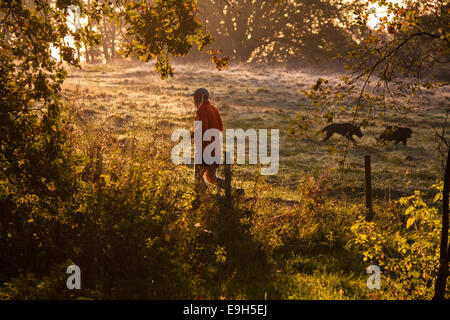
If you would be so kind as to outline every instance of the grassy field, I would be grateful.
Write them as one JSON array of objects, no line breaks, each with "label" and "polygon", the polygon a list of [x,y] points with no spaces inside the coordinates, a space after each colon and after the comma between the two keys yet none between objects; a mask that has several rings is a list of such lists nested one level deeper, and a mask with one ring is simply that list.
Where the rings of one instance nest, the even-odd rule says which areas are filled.
[{"label": "grassy field", "polygon": [[[372,171],[374,196],[377,201],[389,201],[411,193],[415,190],[420,190],[428,194],[431,186],[442,174],[442,165],[439,154],[436,149],[437,141],[433,136],[445,121],[444,108],[450,100],[450,95],[444,89],[433,94],[426,92],[422,95],[414,113],[405,117],[386,116],[363,130],[364,136],[355,147],[350,148],[344,169],[339,167],[336,160],[343,156],[329,152],[333,147],[340,148],[348,143],[338,134],[325,143],[320,142],[324,135],[318,134],[319,128],[315,128],[308,139],[290,136],[288,132],[299,111],[308,112],[310,103],[300,91],[309,88],[318,77],[336,79],[339,75],[314,72],[304,72],[278,68],[234,66],[219,73],[211,66],[177,65],[175,78],[161,81],[150,65],[107,65],[85,66],[82,71],[72,70],[65,84],[64,95],[73,107],[74,115],[86,125],[86,130],[102,127],[115,136],[120,144],[124,144],[130,137],[143,138],[149,135],[156,135],[170,142],[170,133],[177,128],[192,128],[193,102],[187,95],[199,87],[209,88],[212,103],[220,110],[226,128],[280,129],[280,166],[278,174],[265,177],[269,187],[261,196],[294,201],[299,181],[311,174],[317,177],[326,175],[332,182],[328,191],[332,197],[362,199],[364,190],[364,155],[370,154],[372,158]],[[390,124],[407,126],[413,129],[413,135],[407,146],[399,145],[384,146],[376,144],[375,138]],[[258,165],[234,166],[234,177],[236,185],[250,190],[258,170]],[[336,120],[342,122],[352,120],[350,116]]]},{"label": "grassy field", "polygon": [[[63,92],[69,115],[77,133],[94,143],[76,146],[89,154],[96,143],[116,145],[125,152],[137,144],[160,147],[165,158],[170,161],[171,132],[178,128],[192,129],[194,107],[192,98],[187,95],[200,87],[207,87],[211,94],[211,101],[220,111],[226,128],[280,129],[280,165],[278,174],[258,179],[259,165],[233,165],[233,184],[246,190],[244,209],[253,212],[251,217],[242,216],[224,232],[219,216],[213,226],[208,227],[212,234],[218,234],[217,245],[225,244],[228,255],[227,266],[219,275],[225,281],[211,283],[227,289],[218,288],[219,296],[212,294],[206,295],[218,298],[345,299],[399,299],[407,296],[397,296],[389,289],[373,292],[366,289],[367,274],[360,255],[347,251],[345,244],[349,240],[350,228],[364,211],[364,155],[372,155],[372,172],[377,224],[381,229],[404,228],[405,221],[394,201],[419,189],[429,198],[437,192],[432,187],[443,171],[434,134],[445,121],[444,108],[450,100],[449,93],[443,90],[423,93],[414,113],[406,117],[397,117],[391,114],[367,127],[359,144],[349,149],[344,168],[338,166],[339,155],[330,151],[334,148],[346,147],[347,141],[340,136],[334,136],[323,144],[319,126],[313,129],[307,138],[289,136],[289,130],[294,123],[298,112],[308,112],[312,107],[301,91],[309,89],[319,76],[334,81],[340,75],[308,71],[304,72],[280,68],[233,66],[219,73],[212,66],[198,65],[177,65],[174,79],[161,80],[149,65],[119,63],[115,65],[84,66],[83,70],[70,70]],[[414,130],[408,146],[398,145],[384,146],[376,144],[375,138],[390,124],[408,126]],[[193,180],[193,167],[188,165],[183,178],[190,184]],[[351,119],[349,115],[336,120],[342,123]],[[266,260],[258,262],[260,252],[264,252]],[[218,192],[214,187],[209,187],[213,196]],[[242,228],[250,230],[250,234],[239,232]]]}]

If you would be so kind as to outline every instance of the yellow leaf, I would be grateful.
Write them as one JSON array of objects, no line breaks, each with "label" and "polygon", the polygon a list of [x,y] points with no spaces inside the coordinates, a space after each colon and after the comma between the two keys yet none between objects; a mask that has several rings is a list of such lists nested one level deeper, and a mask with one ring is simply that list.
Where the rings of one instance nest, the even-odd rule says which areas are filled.
[{"label": "yellow leaf", "polygon": [[415,221],[415,217],[410,217],[407,221],[407,223],[406,228],[408,229]]},{"label": "yellow leaf", "polygon": [[409,215],[414,209],[414,208],[415,207],[411,206],[407,208],[405,212],[405,215]]}]

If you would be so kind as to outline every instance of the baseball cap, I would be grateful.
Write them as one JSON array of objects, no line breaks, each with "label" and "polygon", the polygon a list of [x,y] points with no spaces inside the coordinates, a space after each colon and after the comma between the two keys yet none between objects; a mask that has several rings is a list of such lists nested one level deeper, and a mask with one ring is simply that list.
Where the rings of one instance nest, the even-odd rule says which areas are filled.
[{"label": "baseball cap", "polygon": [[205,88],[201,88],[197,89],[194,93],[190,94],[190,96],[206,96],[204,97],[209,98],[209,93],[207,89]]}]

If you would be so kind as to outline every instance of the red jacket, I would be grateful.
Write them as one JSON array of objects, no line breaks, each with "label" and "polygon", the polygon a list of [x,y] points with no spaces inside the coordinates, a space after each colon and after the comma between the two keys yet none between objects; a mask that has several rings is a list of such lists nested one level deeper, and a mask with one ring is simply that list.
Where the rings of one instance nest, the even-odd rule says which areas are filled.
[{"label": "red jacket", "polygon": [[[219,112],[217,108],[208,101],[201,106],[201,107],[197,109],[195,121],[202,121],[202,137],[206,130],[214,128],[223,131],[223,125],[221,117]],[[214,136],[211,141],[203,141],[202,146],[202,151],[208,145],[214,141]]]}]

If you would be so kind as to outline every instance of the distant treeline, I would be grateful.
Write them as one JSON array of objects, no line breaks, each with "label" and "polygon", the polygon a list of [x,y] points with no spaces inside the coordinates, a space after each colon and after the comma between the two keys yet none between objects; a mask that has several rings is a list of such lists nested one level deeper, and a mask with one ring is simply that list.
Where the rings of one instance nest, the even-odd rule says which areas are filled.
[{"label": "distant treeline", "polygon": [[[340,0],[323,1],[319,0],[292,0],[286,1],[262,0],[236,0],[232,1],[214,0],[198,0],[198,16],[205,30],[211,32],[215,39],[214,47],[235,61],[250,62],[294,62],[305,61],[309,63],[319,63],[340,55],[344,55],[355,41],[361,37],[359,28],[352,27],[353,14],[358,1],[348,2]],[[101,34],[101,44],[86,45],[79,51],[84,61],[88,63],[108,62],[118,57],[121,46],[132,39],[127,38],[123,23],[103,18],[98,21],[88,20],[86,28]],[[196,58],[205,54],[193,50],[189,56]],[[116,10],[116,1],[110,4],[112,10]]]},{"label": "distant treeline", "polygon": [[300,61],[315,62],[321,62],[341,54],[345,54],[358,37],[360,30],[352,27],[352,20],[357,1],[351,3],[340,0],[291,0],[287,1],[259,0],[236,0],[227,2],[222,0],[199,0],[200,19],[205,27],[216,39],[215,46],[233,59],[248,62],[296,62]]}]

